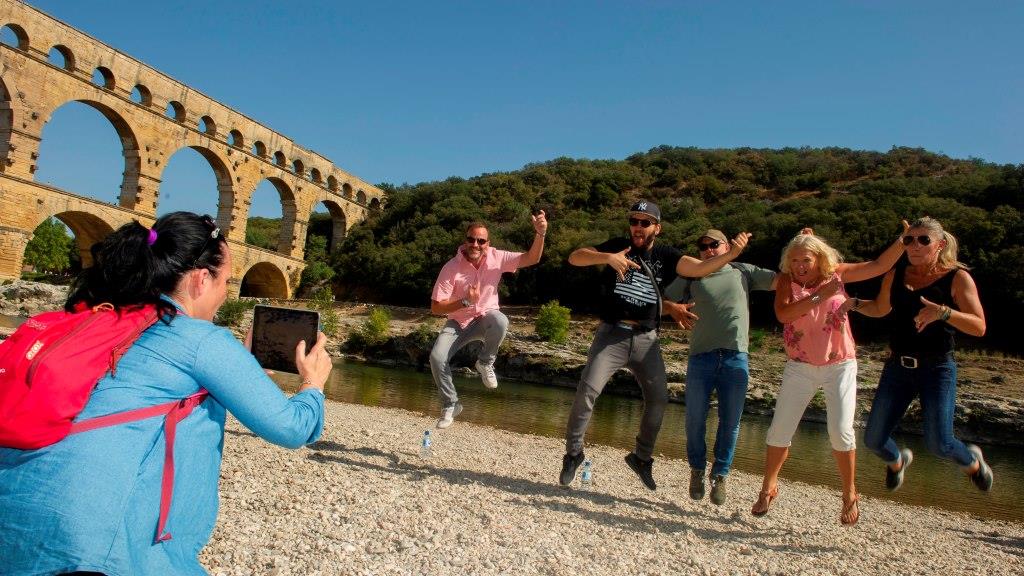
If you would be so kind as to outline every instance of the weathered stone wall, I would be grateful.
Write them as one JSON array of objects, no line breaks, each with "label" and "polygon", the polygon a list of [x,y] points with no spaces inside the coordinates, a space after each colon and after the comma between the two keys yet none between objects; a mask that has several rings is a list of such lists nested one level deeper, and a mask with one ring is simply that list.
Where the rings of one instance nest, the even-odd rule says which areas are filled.
[{"label": "weathered stone wall", "polygon": [[[238,271],[256,270],[259,277],[249,284],[281,288],[273,276],[283,279],[288,295],[294,289],[304,264],[302,260],[308,221],[318,202],[326,204],[334,220],[334,242],[385,200],[383,191],[335,166],[332,162],[194,89],[19,1],[0,0],[0,26],[7,26],[17,38],[17,48],[0,44],[0,278],[19,276],[24,247],[36,226],[49,216],[57,216],[74,231],[85,254],[90,244],[118,226],[133,219],[151,224],[159,203],[161,175],[168,159],[184,146],[196,150],[207,160],[216,176],[219,199],[217,220],[229,237]],[[43,128],[56,109],[71,101],[84,102],[108,118],[121,140],[125,162],[118,206],[108,204],[33,182]],[[277,253],[245,245],[245,231],[252,195],[262,180],[270,180],[280,195],[283,218]],[[49,54],[55,50],[63,57],[63,67],[50,63]]]}]

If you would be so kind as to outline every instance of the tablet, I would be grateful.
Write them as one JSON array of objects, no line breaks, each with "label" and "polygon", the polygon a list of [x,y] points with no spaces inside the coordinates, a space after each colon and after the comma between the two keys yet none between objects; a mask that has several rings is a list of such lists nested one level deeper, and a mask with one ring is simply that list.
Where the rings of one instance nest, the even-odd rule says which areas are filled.
[{"label": "tablet", "polygon": [[251,352],[263,368],[278,371],[298,373],[295,361],[295,350],[299,340],[305,340],[308,351],[316,343],[319,330],[319,313],[315,311],[258,305],[254,307]]}]

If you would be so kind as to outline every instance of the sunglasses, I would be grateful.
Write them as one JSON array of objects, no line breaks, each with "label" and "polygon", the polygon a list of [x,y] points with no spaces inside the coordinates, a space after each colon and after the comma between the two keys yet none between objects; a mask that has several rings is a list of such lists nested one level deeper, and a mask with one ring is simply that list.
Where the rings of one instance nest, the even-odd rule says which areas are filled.
[{"label": "sunglasses", "polygon": [[475,244],[481,246],[485,245],[489,240],[486,238],[480,238],[469,236],[467,236],[465,240],[466,243],[471,245]]},{"label": "sunglasses", "polygon": [[628,220],[630,226],[638,226],[645,229],[656,223],[650,220],[644,219],[632,218],[631,216]]},{"label": "sunglasses", "polygon": [[712,250],[717,249],[722,243],[721,241],[716,240],[706,243],[702,243],[698,242],[697,245],[699,251]]},{"label": "sunglasses", "polygon": [[910,246],[915,240],[922,246],[928,246],[932,242],[932,238],[928,235],[924,235],[916,236],[908,235],[902,237],[902,242],[904,246]]}]

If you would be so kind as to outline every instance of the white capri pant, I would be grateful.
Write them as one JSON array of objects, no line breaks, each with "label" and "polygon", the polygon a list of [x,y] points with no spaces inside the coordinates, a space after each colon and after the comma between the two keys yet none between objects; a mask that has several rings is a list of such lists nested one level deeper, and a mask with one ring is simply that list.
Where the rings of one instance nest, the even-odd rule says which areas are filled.
[{"label": "white capri pant", "polygon": [[857,361],[853,359],[834,364],[818,366],[789,359],[785,366],[772,420],[766,439],[768,445],[778,447],[788,447],[807,406],[819,388],[823,389],[826,406],[827,427],[832,447],[837,451],[849,451],[855,449],[854,416],[856,408],[856,389]]}]

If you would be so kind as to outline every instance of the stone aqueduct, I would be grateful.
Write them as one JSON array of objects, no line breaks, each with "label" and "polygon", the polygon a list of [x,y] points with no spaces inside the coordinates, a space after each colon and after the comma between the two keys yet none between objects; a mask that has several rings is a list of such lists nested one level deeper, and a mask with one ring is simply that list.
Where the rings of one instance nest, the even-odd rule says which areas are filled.
[{"label": "stone aqueduct", "polygon": [[[382,191],[333,165],[330,161],[236,111],[20,1],[0,0],[0,26],[13,33],[17,46],[0,45],[0,278],[20,277],[25,247],[37,225],[54,215],[74,232],[85,266],[91,262],[89,247],[114,229],[134,219],[149,226],[155,219],[162,173],[167,160],[183,146],[196,150],[208,161],[217,179],[218,223],[227,234],[234,261],[232,292],[237,295],[244,279],[250,294],[277,297],[290,297],[304,267],[303,254],[309,217],[321,201],[332,215],[334,243],[385,199]],[[34,181],[43,127],[57,108],[76,100],[97,110],[114,126],[123,148],[124,170],[117,206]],[[283,218],[277,252],[245,244],[247,219],[252,195],[261,182],[268,179],[279,192]]]}]

